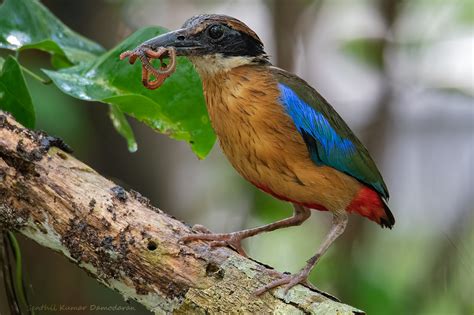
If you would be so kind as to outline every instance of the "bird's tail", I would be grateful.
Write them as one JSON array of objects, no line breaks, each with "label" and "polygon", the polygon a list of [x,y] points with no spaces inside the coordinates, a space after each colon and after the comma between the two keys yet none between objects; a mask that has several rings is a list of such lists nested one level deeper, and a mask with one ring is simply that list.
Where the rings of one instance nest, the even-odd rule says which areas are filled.
[{"label": "bird's tail", "polygon": [[382,199],[385,215],[380,218],[380,225],[383,227],[387,227],[391,229],[395,223],[395,219],[388,205],[386,200],[384,198],[380,198]]},{"label": "bird's tail", "polygon": [[372,220],[384,227],[392,228],[395,222],[394,217],[389,208],[386,201],[374,190],[368,187],[363,187],[357,194],[349,205],[346,210],[350,212],[354,212],[359,214]]}]

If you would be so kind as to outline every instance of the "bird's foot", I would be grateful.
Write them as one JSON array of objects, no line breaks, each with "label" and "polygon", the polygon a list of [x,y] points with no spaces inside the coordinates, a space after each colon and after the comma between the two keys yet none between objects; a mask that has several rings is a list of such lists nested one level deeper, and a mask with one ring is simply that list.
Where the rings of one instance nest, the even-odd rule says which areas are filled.
[{"label": "bird's foot", "polygon": [[241,241],[245,238],[244,234],[239,232],[218,234],[216,233],[212,233],[204,227],[200,226],[196,226],[192,229],[201,233],[187,235],[181,238],[180,241],[185,243],[188,242],[201,240],[204,241],[211,241],[209,244],[210,247],[220,247],[229,246],[236,250],[241,256],[248,257],[244,250],[242,246]]},{"label": "bird's foot", "polygon": [[309,272],[304,269],[299,272],[295,274],[285,274],[279,279],[277,279],[262,287],[256,290],[254,294],[258,296],[274,288],[284,285],[284,291],[285,295],[288,293],[289,289],[298,284],[302,284],[310,288],[319,292],[321,292],[309,282],[308,279]]}]

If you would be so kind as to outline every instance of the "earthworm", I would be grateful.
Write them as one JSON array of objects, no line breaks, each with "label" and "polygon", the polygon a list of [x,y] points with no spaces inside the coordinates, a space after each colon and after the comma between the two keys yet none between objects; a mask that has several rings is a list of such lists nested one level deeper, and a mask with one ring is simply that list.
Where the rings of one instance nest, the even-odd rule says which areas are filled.
[{"label": "earthworm", "polygon": [[[149,89],[155,89],[161,86],[166,79],[174,73],[176,66],[176,51],[174,47],[159,47],[156,51],[147,46],[140,46],[131,51],[126,51],[119,55],[121,60],[122,60],[128,57],[130,64],[134,64],[138,57],[142,63],[142,82],[145,87]],[[150,62],[154,59],[160,59],[160,68],[155,68]],[[170,64],[163,66],[163,58],[168,57],[170,58]],[[152,81],[152,74],[156,78]]]}]

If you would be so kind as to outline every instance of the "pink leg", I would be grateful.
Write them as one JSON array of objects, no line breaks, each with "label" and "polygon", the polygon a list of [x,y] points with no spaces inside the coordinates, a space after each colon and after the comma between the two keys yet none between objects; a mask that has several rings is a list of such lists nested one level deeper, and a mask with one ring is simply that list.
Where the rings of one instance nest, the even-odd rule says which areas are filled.
[{"label": "pink leg", "polygon": [[333,220],[331,228],[315,255],[308,260],[306,266],[297,273],[292,275],[285,275],[281,278],[274,281],[255,291],[257,296],[262,294],[276,287],[286,284],[285,288],[285,292],[297,284],[301,283],[310,287],[313,287],[308,281],[309,274],[312,269],[334,241],[343,233],[347,225],[348,219],[348,215],[345,212],[341,213],[333,213]]},{"label": "pink leg", "polygon": [[181,241],[186,242],[200,240],[208,240],[213,242],[209,243],[211,247],[222,246],[231,246],[243,256],[247,257],[247,256],[241,245],[241,241],[246,238],[265,232],[267,232],[286,227],[299,225],[309,218],[311,213],[309,209],[293,203],[294,208],[294,212],[293,216],[270,224],[255,228],[231,233],[213,234],[215,233],[208,234],[204,233],[196,234],[191,234],[181,238]]}]

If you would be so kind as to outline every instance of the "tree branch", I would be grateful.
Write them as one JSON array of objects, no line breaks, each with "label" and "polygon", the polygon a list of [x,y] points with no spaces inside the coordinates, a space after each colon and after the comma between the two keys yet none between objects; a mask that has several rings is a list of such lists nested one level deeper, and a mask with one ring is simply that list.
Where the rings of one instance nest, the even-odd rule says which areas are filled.
[{"label": "tree branch", "polygon": [[117,290],[127,299],[131,297],[155,313],[228,313],[233,312],[256,313],[269,313],[360,314],[364,312],[332,300],[301,285],[294,288],[285,296],[282,289],[277,289],[260,297],[253,296],[253,291],[277,277],[279,273],[257,262],[242,257],[229,248],[210,249],[205,243],[179,244],[178,239],[192,230],[188,226],[152,206],[146,198],[133,191],[127,192],[66,152],[68,148],[60,141],[43,133],[26,129],[13,120],[11,116],[0,112],[0,227],[16,230],[42,245],[61,253],[107,287]]}]

